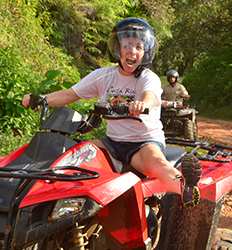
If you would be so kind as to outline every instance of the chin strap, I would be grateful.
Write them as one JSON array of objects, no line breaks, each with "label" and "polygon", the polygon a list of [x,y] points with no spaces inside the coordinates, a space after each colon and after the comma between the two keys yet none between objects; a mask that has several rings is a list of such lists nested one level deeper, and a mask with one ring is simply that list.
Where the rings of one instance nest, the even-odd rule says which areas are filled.
[{"label": "chin strap", "polygon": [[142,71],[147,67],[143,65],[139,65],[141,66],[138,66],[134,72],[135,79],[136,78],[137,78],[141,75]]}]

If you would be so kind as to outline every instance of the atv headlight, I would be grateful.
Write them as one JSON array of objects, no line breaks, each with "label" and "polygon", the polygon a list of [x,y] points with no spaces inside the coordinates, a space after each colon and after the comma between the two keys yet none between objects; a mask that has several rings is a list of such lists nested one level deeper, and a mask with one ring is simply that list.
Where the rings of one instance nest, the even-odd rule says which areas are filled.
[{"label": "atv headlight", "polygon": [[58,200],[55,206],[51,215],[51,218],[54,219],[58,219],[64,216],[70,215],[79,213],[82,209],[86,201],[86,199],[84,198],[69,198],[71,199]]}]

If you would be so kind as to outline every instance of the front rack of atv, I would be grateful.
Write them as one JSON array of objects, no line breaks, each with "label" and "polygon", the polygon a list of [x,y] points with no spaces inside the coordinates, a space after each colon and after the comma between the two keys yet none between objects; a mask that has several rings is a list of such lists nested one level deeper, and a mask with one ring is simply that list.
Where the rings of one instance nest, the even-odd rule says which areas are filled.
[{"label": "front rack of atv", "polygon": [[[199,160],[213,161],[218,162],[231,162],[232,160],[232,148],[231,146],[214,143],[210,143],[205,141],[197,141],[184,139],[172,138],[166,138],[166,143],[171,144],[175,144],[181,146],[187,147],[191,147],[191,153],[197,156]],[[198,154],[199,149],[200,150],[206,151],[206,154]]]}]

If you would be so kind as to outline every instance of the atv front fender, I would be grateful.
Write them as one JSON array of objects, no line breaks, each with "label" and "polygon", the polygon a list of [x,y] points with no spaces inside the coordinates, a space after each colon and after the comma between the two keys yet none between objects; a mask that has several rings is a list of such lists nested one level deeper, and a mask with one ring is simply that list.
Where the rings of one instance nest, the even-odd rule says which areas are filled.
[{"label": "atv front fender", "polygon": [[143,195],[143,191],[140,183],[137,183],[124,193],[101,210],[98,214],[98,218],[104,229],[108,239],[110,245],[110,249],[137,250],[148,249],[152,249],[148,246],[152,243],[148,237],[147,224],[146,220],[144,199]]},{"label": "atv front fender", "polygon": [[110,203],[138,183],[141,185],[141,179],[134,174],[130,172],[121,175],[116,173],[100,173],[100,177],[95,179],[79,181],[62,182],[58,181],[54,182],[49,182],[42,180],[38,180],[30,190],[28,194],[25,196],[20,204],[20,208],[27,206],[34,205],[40,203],[51,201],[65,199],[73,197],[87,197],[93,200],[103,207]]}]

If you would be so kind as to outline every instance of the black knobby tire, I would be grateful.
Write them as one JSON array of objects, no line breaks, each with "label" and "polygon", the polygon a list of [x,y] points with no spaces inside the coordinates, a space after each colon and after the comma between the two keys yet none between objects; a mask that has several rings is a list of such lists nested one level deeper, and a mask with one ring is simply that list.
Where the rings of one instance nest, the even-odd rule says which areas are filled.
[{"label": "black knobby tire", "polygon": [[197,118],[195,118],[193,122],[193,126],[194,136],[194,140],[198,140],[198,129]]},{"label": "black knobby tire", "polygon": [[[181,235],[180,231],[183,225],[182,226],[181,213],[181,209],[179,209],[179,205],[175,205],[180,203],[179,195],[166,194],[163,198],[162,201],[162,220],[161,220],[159,241],[158,244],[155,249],[158,250],[164,250],[175,249],[175,244],[178,241],[177,236],[181,237]],[[175,243],[173,245],[170,245],[171,238]],[[175,232],[174,234],[172,233]]]}]

